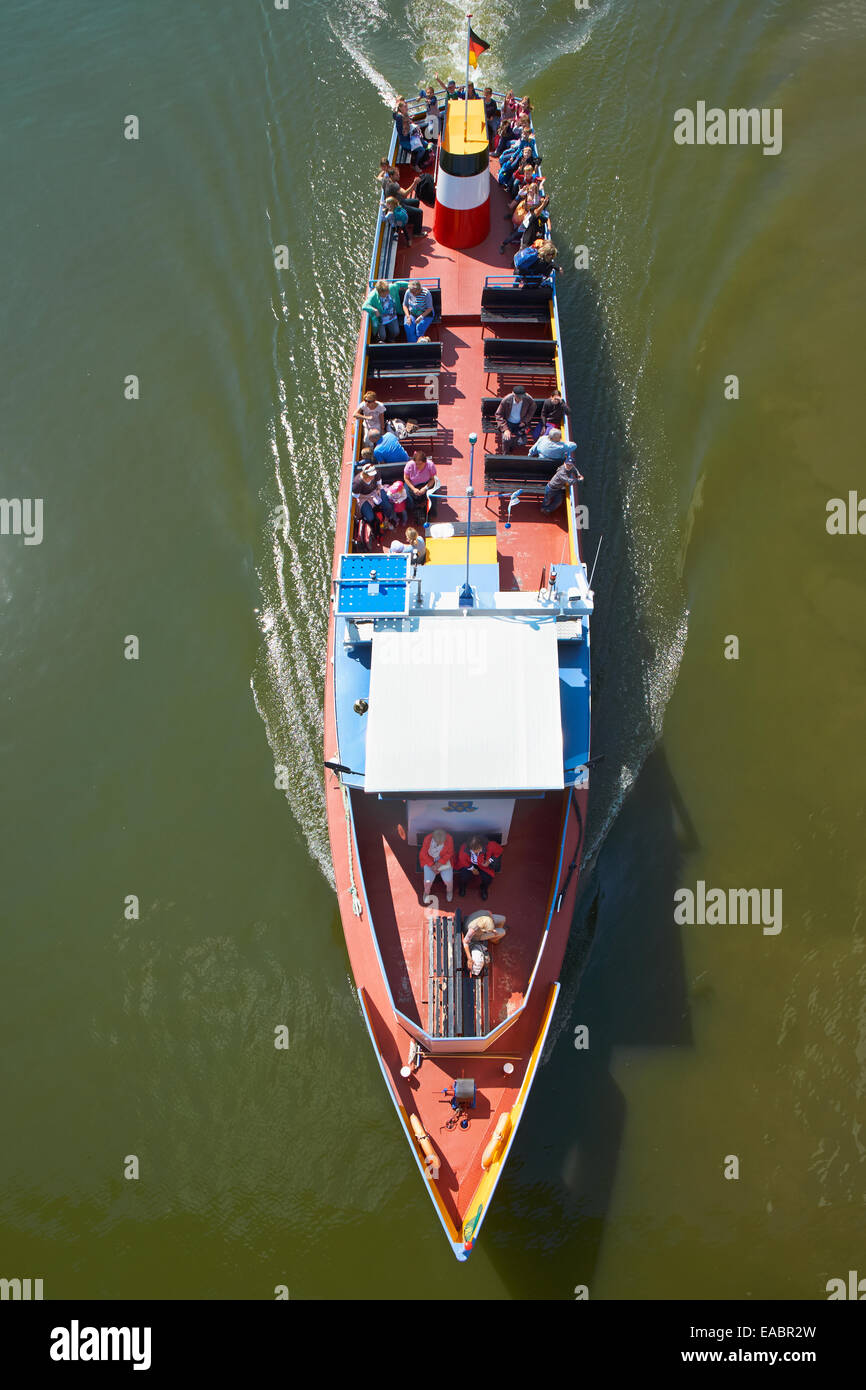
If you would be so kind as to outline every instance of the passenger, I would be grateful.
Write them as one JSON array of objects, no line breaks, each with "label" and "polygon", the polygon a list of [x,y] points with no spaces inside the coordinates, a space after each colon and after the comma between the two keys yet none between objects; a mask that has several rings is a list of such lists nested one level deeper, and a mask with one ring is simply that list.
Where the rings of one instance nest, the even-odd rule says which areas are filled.
[{"label": "passenger", "polygon": [[402,542],[395,540],[390,543],[390,553],[412,553],[414,563],[423,565],[426,561],[427,550],[425,538],[414,528],[408,527],[405,533],[406,541]]},{"label": "passenger", "polygon": [[388,427],[392,433],[396,435],[401,440],[410,436],[418,429],[418,422],[412,419],[403,420],[399,418],[394,418],[388,422]]},{"label": "passenger", "polygon": [[423,520],[428,513],[428,507],[431,514],[435,513],[436,505],[434,494],[438,484],[437,473],[432,457],[426,457],[422,451],[416,451],[404,469],[404,477],[409,495],[409,505],[413,509],[416,519]]},{"label": "passenger", "polygon": [[511,207],[515,227],[520,225],[525,215],[537,209],[544,200],[544,195],[540,185],[539,176],[532,170],[531,166],[526,166],[521,173],[518,194]]},{"label": "passenger", "polygon": [[529,457],[539,457],[552,461],[561,462],[575,452],[577,447],[576,442],[563,440],[561,429],[554,427],[547,433],[542,434],[529,450]]},{"label": "passenger", "polygon": [[354,475],[352,485],[352,493],[357,502],[360,515],[372,529],[374,538],[378,539],[381,534],[380,512],[384,517],[386,530],[393,530],[395,525],[395,517],[393,505],[382,485],[376,469],[372,464],[364,464]]},{"label": "passenger", "polygon": [[408,493],[403,478],[399,478],[386,485],[385,489],[394,507],[397,524],[404,524],[407,518],[408,502]]},{"label": "passenger", "polygon": [[377,179],[382,180],[388,177],[395,181],[399,182],[399,175],[396,166],[392,165],[386,156],[380,159],[380,167]]},{"label": "passenger", "polygon": [[385,414],[385,405],[378,401],[374,390],[368,390],[364,395],[362,402],[354,413],[352,418],[362,421],[364,430],[364,440],[366,445],[371,430],[377,430],[381,433],[383,427]]},{"label": "passenger", "polygon": [[489,144],[493,145],[500,123],[500,115],[499,108],[493,96],[492,88],[488,87],[484,90],[484,100],[486,127]]},{"label": "passenger", "polygon": [[533,109],[532,104],[528,96],[524,96],[520,101],[518,109],[520,116],[525,118],[528,117],[531,121]]},{"label": "passenger", "polygon": [[382,171],[376,177],[380,185],[383,198],[387,204],[388,198],[394,198],[407,213],[408,217],[408,225],[412,236],[418,236],[424,232],[423,217],[419,201],[414,195],[417,190],[419,179],[424,176],[420,175],[404,190],[398,180]]},{"label": "passenger", "polygon": [[446,901],[451,902],[453,895],[453,868],[454,848],[452,836],[444,829],[437,828],[424,839],[420,853],[420,861],[423,869],[424,901],[428,903],[433,882],[437,876],[441,877],[446,890]]},{"label": "passenger", "polygon": [[465,92],[467,100],[479,100],[478,95],[473,82],[468,81]]},{"label": "passenger", "polygon": [[503,852],[501,846],[494,841],[485,842],[476,834],[462,845],[458,853],[456,877],[460,897],[465,896],[466,886],[475,884],[479,886],[482,900],[487,900],[489,888],[495,874],[497,861],[501,858]]},{"label": "passenger", "polygon": [[361,307],[370,317],[372,334],[378,335],[379,341],[383,342],[396,340],[399,336],[401,302],[400,298],[407,286],[407,281],[396,281],[392,283],[384,279],[377,282],[367,299]]},{"label": "passenger", "polygon": [[411,134],[412,124],[408,109],[408,104],[404,98],[399,96],[392,112],[396,130],[399,148],[406,153],[411,153]]},{"label": "passenger", "polygon": [[374,460],[379,464],[400,463],[405,463],[409,461],[409,455],[403,447],[396,435],[389,431],[382,434],[376,429],[371,429],[369,436],[369,441],[373,451]]},{"label": "passenger", "polygon": [[544,234],[548,220],[546,209],[549,203],[549,197],[544,197],[534,210],[525,214],[521,222],[512,233],[500,246],[500,254],[504,253],[508,245],[519,241],[522,249],[532,245],[536,240],[545,240]]},{"label": "passenger", "polygon": [[407,341],[415,343],[421,335],[425,334],[433,321],[434,315],[432,296],[430,290],[422,286],[420,280],[414,279],[409,282],[407,290],[403,298],[404,325]]},{"label": "passenger", "polygon": [[488,945],[501,940],[507,932],[505,925],[506,919],[504,915],[494,914],[486,910],[480,910],[470,915],[464,924],[463,937],[463,948],[470,974],[479,977],[490,960]]},{"label": "passenger", "polygon": [[541,421],[542,433],[548,434],[555,428],[561,428],[566,417],[570,415],[570,408],[563,399],[561,393],[558,389],[554,389],[549,397],[542,403],[541,412]]},{"label": "passenger", "polygon": [[550,241],[540,239],[530,246],[523,248],[515,255],[513,263],[516,275],[513,286],[518,289],[525,281],[537,285],[550,278],[554,271],[563,269],[555,264],[556,248]]},{"label": "passenger", "polygon": [[465,90],[462,88],[458,90],[453,79],[444,84],[438,73],[434,75],[437,82],[445,87],[445,93],[444,97],[445,103],[445,110],[447,114],[448,103],[453,100],[465,98]]},{"label": "passenger", "polygon": [[386,209],[383,220],[394,229],[398,236],[401,232],[405,237],[407,246],[412,246],[412,231],[409,224],[409,211],[401,205],[395,197],[387,197],[384,205]]},{"label": "passenger", "polygon": [[517,114],[517,103],[512,88],[507,91],[503,102],[502,115],[503,120],[512,120]]},{"label": "passenger", "polygon": [[515,447],[526,442],[526,434],[535,413],[536,403],[523,385],[516,385],[513,390],[501,400],[495,414],[496,423],[500,438],[500,453],[509,453]]},{"label": "passenger", "polygon": [[412,165],[417,169],[422,169],[424,165],[428,163],[431,157],[431,153],[421,127],[416,123],[412,123],[410,131],[410,142],[409,146]]},{"label": "passenger", "polygon": [[501,159],[509,146],[520,132],[514,120],[503,115],[497,134],[494,149],[496,156]]},{"label": "passenger", "polygon": [[576,481],[583,481],[583,477],[578,471],[573,455],[569,455],[557,470],[547,485],[540,509],[542,513],[549,514],[558,509],[561,505],[565,497],[567,489]]}]

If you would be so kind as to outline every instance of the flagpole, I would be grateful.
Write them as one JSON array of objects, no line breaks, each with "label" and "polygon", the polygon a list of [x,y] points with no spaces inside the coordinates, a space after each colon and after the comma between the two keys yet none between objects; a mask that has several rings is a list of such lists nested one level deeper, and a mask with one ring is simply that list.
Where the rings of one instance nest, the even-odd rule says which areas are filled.
[{"label": "flagpole", "polygon": [[468,130],[468,91],[470,64],[471,20],[472,16],[471,13],[467,15],[467,34],[466,57],[466,73],[464,89],[464,143],[466,142]]}]

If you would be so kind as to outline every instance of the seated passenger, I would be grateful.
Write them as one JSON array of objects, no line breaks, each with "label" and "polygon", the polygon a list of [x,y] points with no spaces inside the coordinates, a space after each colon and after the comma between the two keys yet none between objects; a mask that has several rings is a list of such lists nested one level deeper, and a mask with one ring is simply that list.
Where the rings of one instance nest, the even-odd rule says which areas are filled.
[{"label": "seated passenger", "polygon": [[489,945],[502,939],[507,932],[505,916],[491,913],[486,910],[481,910],[470,915],[466,920],[463,931],[463,948],[470,974],[474,976],[480,976],[489,960]]},{"label": "seated passenger", "polygon": [[386,485],[385,489],[394,507],[397,522],[401,524],[407,519],[408,501],[407,489],[403,480],[399,478]]},{"label": "seated passenger", "polygon": [[542,403],[541,412],[541,433],[549,434],[555,428],[561,428],[564,422],[565,417],[570,415],[570,409],[563,399],[561,393],[558,389],[554,389],[549,397]]},{"label": "seated passenger", "polygon": [[377,540],[381,534],[380,514],[384,516],[386,530],[394,530],[395,518],[393,505],[383,487],[376,469],[372,464],[367,463],[358,469],[353,477],[352,493],[357,502],[360,515],[372,529],[373,535]]},{"label": "seated passenger", "polygon": [[373,428],[369,435],[369,439],[375,461],[380,464],[408,462],[409,455],[400,443],[396,435],[389,431],[383,434]]},{"label": "seated passenger", "polygon": [[565,497],[567,489],[576,481],[583,481],[583,476],[578,471],[573,455],[569,455],[557,470],[547,485],[540,509],[542,513],[549,514],[558,509]]},{"label": "seated passenger", "polygon": [[503,852],[501,846],[492,840],[485,843],[477,834],[462,845],[458,853],[456,877],[460,897],[465,896],[466,886],[475,884],[479,887],[482,900],[487,900],[489,887],[496,871]]},{"label": "seated passenger", "polygon": [[514,96],[513,89],[509,89],[507,92],[503,102],[502,114],[503,120],[510,120],[517,116],[518,109],[517,102]]},{"label": "seated passenger", "polygon": [[503,241],[500,247],[500,254],[504,253],[507,246],[519,240],[522,249],[532,245],[537,240],[544,240],[547,223],[548,219],[546,209],[549,203],[549,197],[544,197],[534,210],[525,214],[522,220],[513,233]]},{"label": "seated passenger", "polygon": [[399,148],[407,153],[411,153],[411,132],[412,124],[408,109],[408,104],[404,98],[399,96],[392,113],[395,124]]},{"label": "seated passenger", "polygon": [[404,189],[401,185],[397,176],[390,171],[386,172],[382,170],[376,177],[382,192],[383,199],[394,198],[407,213],[409,226],[413,235],[420,235],[423,230],[423,216],[418,198],[415,197],[420,179],[424,175],[418,175],[412,183]]},{"label": "seated passenger", "polygon": [[403,420],[399,418],[395,418],[388,421],[388,429],[400,439],[404,439],[410,436],[417,430],[418,422],[412,419]]},{"label": "seated passenger", "polygon": [[473,82],[469,81],[466,86],[465,93],[467,99],[471,101],[480,99],[479,98]]},{"label": "seated passenger", "polygon": [[418,338],[426,333],[433,321],[434,315],[432,296],[430,290],[422,286],[420,280],[412,279],[409,284],[403,299],[404,322],[406,337],[409,342],[417,342]]},{"label": "seated passenger", "polygon": [[394,196],[390,196],[385,199],[385,212],[383,221],[393,228],[398,236],[402,233],[405,237],[407,246],[412,246],[412,231],[409,224],[409,212]]},{"label": "seated passenger", "polygon": [[437,828],[424,839],[420,853],[420,861],[422,866],[424,890],[423,896],[425,905],[429,904],[431,887],[436,877],[440,876],[446,889],[446,901],[451,902],[453,895],[453,868],[454,848],[452,836],[444,829]]},{"label": "seated passenger", "polygon": [[409,505],[412,509],[416,519],[424,520],[428,513],[428,502],[431,514],[435,511],[435,500],[433,495],[438,485],[437,473],[432,457],[427,456],[421,451],[416,451],[404,470],[404,478],[409,496]]},{"label": "seated passenger", "polygon": [[548,433],[542,434],[529,450],[529,457],[539,457],[553,461],[561,462],[576,451],[577,446],[575,442],[563,440],[561,429],[554,427]]},{"label": "seated passenger", "polygon": [[500,453],[509,453],[515,447],[525,442],[526,434],[535,413],[536,403],[523,385],[516,385],[513,390],[501,400],[495,414],[496,426],[499,433]]},{"label": "seated passenger", "polygon": [[405,533],[406,541],[402,542],[395,540],[390,543],[390,553],[412,554],[414,563],[423,565],[426,561],[427,552],[426,539],[410,526]]},{"label": "seated passenger", "polygon": [[371,335],[376,335],[381,342],[397,340],[399,334],[401,297],[407,286],[407,281],[388,281],[383,279],[378,281],[361,308],[367,312],[371,322]]},{"label": "seated passenger", "polygon": [[370,431],[375,429],[381,432],[384,422],[385,406],[377,400],[375,391],[369,389],[365,394],[362,402],[354,413],[353,419],[362,420],[364,431],[364,441],[368,442]]}]

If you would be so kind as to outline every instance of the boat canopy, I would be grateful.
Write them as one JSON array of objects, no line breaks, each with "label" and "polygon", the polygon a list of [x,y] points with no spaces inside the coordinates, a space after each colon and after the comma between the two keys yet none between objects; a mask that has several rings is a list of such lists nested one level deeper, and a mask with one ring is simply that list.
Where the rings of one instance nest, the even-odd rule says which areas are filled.
[{"label": "boat canopy", "polygon": [[564,775],[556,621],[500,615],[420,616],[411,622],[373,632],[364,789],[373,793],[536,791],[564,788]]}]

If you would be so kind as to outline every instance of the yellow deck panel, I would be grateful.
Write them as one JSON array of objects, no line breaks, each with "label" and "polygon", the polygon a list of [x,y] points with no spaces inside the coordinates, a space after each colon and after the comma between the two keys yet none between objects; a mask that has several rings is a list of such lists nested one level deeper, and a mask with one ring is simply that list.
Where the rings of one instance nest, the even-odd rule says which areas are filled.
[{"label": "yellow deck panel", "polygon": [[[449,565],[465,563],[466,557],[466,536],[441,538],[427,537],[428,563]],[[476,536],[471,538],[469,559],[471,564],[497,564],[496,536]]]}]

